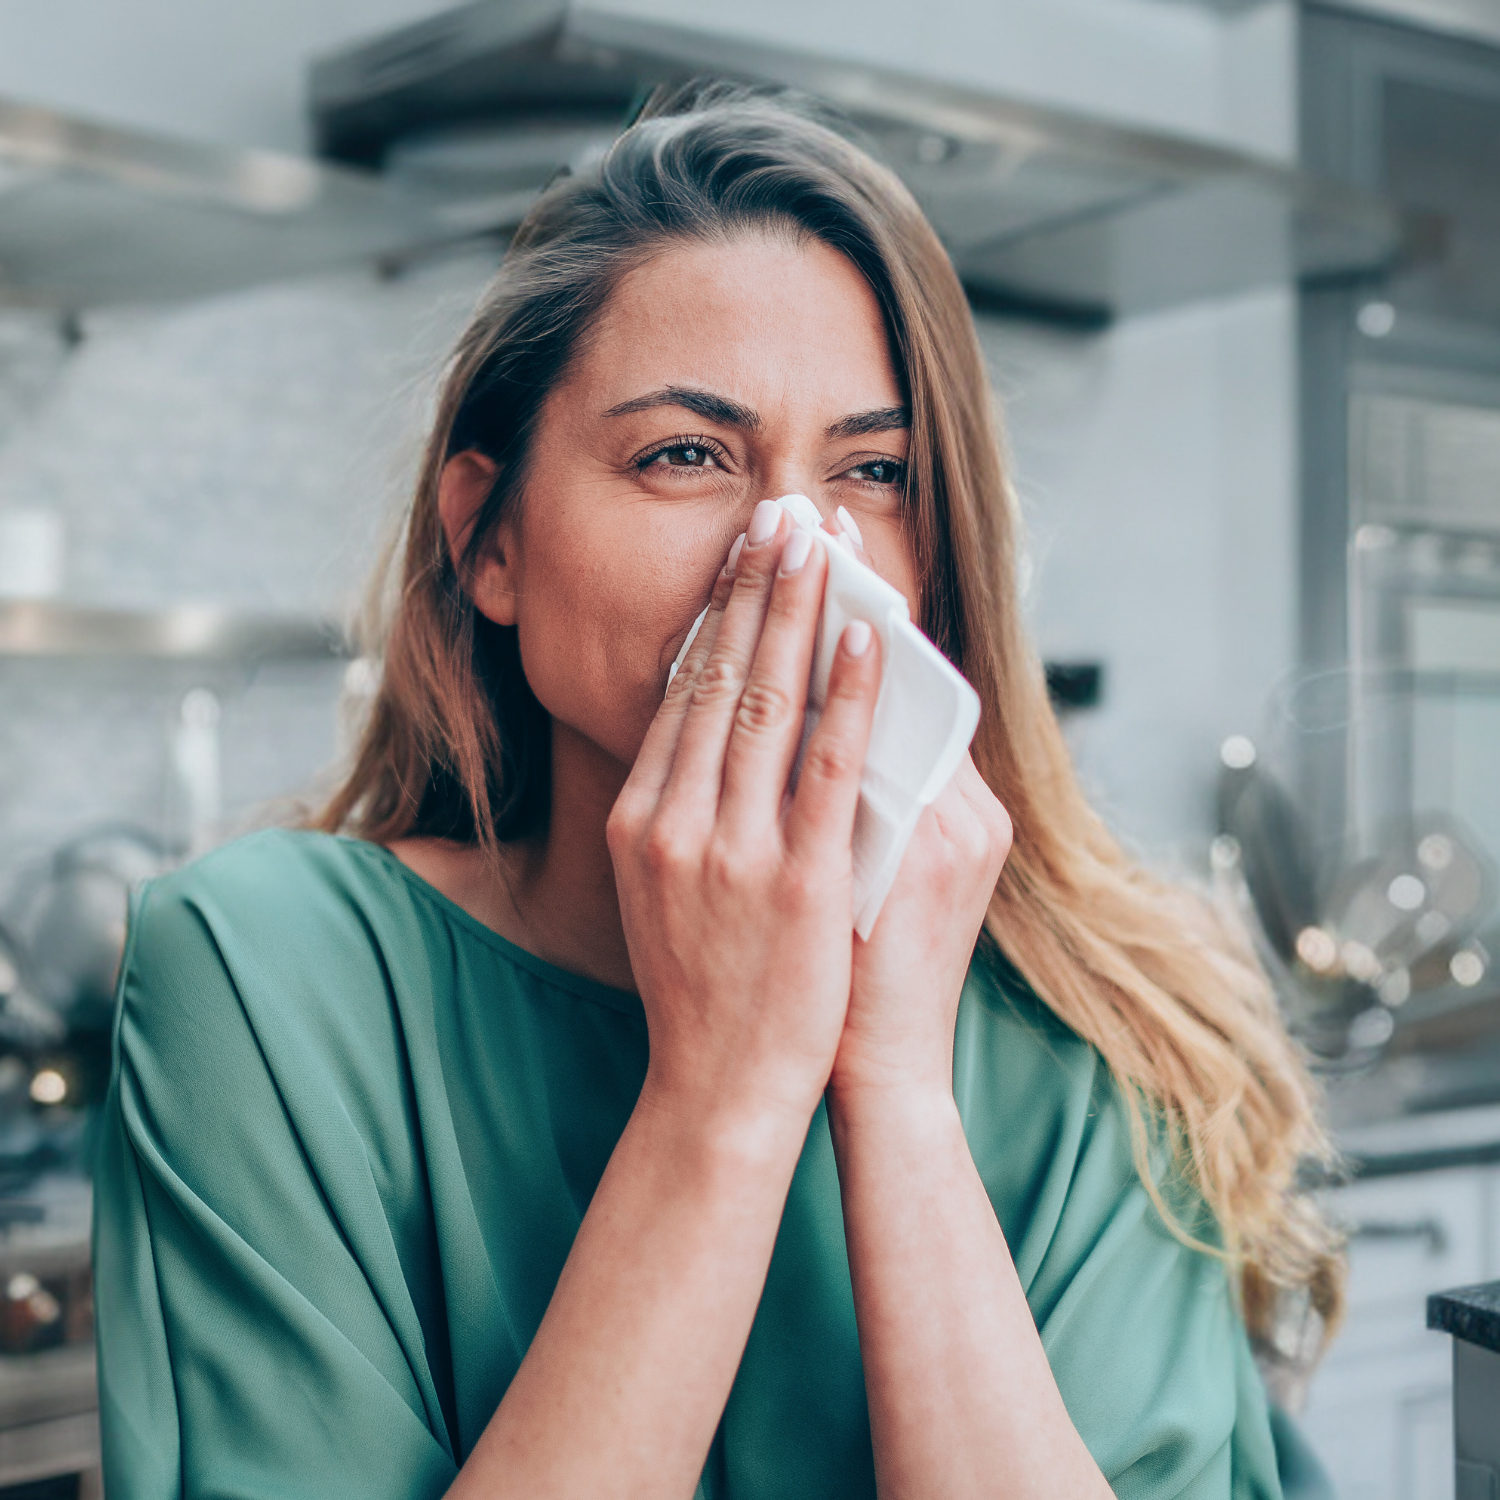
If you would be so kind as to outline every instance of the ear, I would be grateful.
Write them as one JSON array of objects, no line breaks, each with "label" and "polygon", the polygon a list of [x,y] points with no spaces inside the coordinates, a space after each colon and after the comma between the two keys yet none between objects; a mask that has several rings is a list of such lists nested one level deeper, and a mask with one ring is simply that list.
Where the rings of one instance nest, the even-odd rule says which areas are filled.
[{"label": "ear", "polygon": [[477,555],[466,563],[465,555],[478,514],[492,490],[498,470],[493,460],[475,450],[466,450],[447,460],[440,475],[438,498],[439,517],[460,582],[482,615],[501,625],[516,624],[519,574],[516,540],[512,526],[502,521]]}]

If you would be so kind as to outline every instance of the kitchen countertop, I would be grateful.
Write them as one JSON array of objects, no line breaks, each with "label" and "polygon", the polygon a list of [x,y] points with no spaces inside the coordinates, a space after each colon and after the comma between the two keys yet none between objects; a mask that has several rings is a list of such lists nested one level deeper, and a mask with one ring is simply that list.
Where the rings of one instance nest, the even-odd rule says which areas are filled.
[{"label": "kitchen countertop", "polygon": [[1429,1296],[1427,1303],[1427,1327],[1431,1329],[1449,1333],[1456,1339],[1500,1353],[1500,1281],[1484,1284],[1461,1288]]}]

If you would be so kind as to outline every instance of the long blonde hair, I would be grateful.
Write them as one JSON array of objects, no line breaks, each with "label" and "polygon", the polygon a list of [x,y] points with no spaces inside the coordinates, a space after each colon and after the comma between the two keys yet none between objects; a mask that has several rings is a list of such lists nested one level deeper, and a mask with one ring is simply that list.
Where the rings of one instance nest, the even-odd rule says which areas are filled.
[{"label": "long blonde hair", "polygon": [[986,918],[988,933],[1045,1004],[1104,1059],[1129,1108],[1138,1169],[1167,1225],[1197,1245],[1158,1185],[1162,1145],[1216,1218],[1215,1253],[1238,1271],[1251,1334],[1270,1338],[1282,1293],[1297,1294],[1331,1327],[1339,1313],[1343,1269],[1336,1242],[1295,1183],[1300,1162],[1331,1159],[1310,1078],[1282,1023],[1271,989],[1243,941],[1201,897],[1157,879],[1126,857],[1082,795],[1046,692],[1043,669],[1023,629],[1016,598],[1017,525],[987,376],[964,292],[940,243],[901,181],[803,106],[716,84],[657,100],[594,168],[555,182],[532,209],[450,362],[405,530],[398,588],[388,592],[380,645],[385,670],[350,773],[316,823],[383,842],[418,833],[455,838],[489,848],[544,828],[550,803],[549,721],[524,680],[514,633],[478,616],[462,588],[437,515],[438,477],[451,454],[477,448],[496,460],[500,474],[467,543],[476,552],[524,487],[527,445],[539,408],[622,275],[661,245],[773,226],[825,241],[855,262],[880,298],[912,417],[905,519],[921,582],[920,624],[975,685],[984,706],[972,756],[1013,819],[1016,840]]}]

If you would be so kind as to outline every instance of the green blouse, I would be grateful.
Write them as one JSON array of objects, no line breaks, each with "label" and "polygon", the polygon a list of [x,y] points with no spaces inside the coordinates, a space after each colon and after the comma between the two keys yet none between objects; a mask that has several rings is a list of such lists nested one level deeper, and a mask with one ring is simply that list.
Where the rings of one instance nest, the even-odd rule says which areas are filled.
[{"label": "green blouse", "polygon": [[[95,1264],[106,1490],[112,1500],[194,1497],[440,1497],[474,1445],[527,1351],[594,1189],[635,1102],[647,1062],[647,1034],[639,999],[548,966],[478,923],[377,845],[325,835],[271,831],[247,838],[150,885],[133,911],[97,1178]],[[954,1085],[972,1150],[1009,1244],[1069,1413],[1117,1494],[1128,1497],[1280,1497],[1269,1406],[1220,1263],[1184,1247],[1161,1226],[1136,1176],[1121,1103],[1096,1054],[1057,1022],[1009,971],[976,959],[960,1006]],[[703,1500],[830,1500],[874,1496],[871,1444],[834,1160],[820,1109],[796,1170],[757,1317],[702,1478]]]}]

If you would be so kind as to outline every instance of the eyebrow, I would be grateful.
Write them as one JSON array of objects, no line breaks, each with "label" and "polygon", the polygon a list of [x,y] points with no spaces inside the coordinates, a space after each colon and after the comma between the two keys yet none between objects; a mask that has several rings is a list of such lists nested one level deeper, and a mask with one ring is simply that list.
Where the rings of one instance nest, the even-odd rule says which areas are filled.
[{"label": "eyebrow", "polygon": [[[606,418],[621,416],[666,406],[680,407],[715,423],[750,431],[760,429],[762,419],[754,410],[730,398],[694,388],[668,386],[618,404],[603,413]],[[827,438],[837,440],[906,429],[910,426],[910,412],[905,406],[891,406],[849,415],[830,424],[825,431]]]},{"label": "eyebrow", "polygon": [[754,410],[728,398],[697,389],[670,386],[623,402],[603,413],[607,417],[616,417],[664,406],[680,407],[715,423],[753,431],[761,426],[761,418]]},{"label": "eyebrow", "polygon": [[826,428],[826,435],[832,439],[843,439],[873,434],[906,429],[910,427],[910,415],[907,408],[899,406],[871,410],[842,418]]}]

